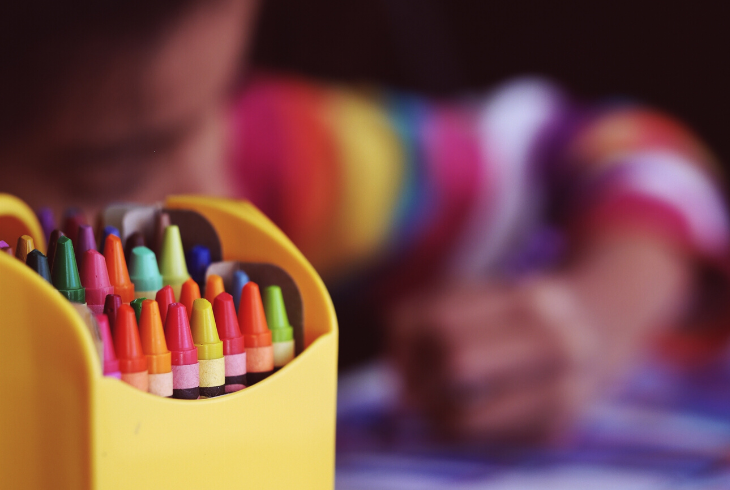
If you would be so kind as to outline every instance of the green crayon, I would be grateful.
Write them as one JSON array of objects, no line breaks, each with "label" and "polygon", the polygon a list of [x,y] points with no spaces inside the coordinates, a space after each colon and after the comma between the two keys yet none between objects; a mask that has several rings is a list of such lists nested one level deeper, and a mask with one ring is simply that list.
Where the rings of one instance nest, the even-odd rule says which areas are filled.
[{"label": "green crayon", "polygon": [[60,293],[70,301],[78,303],[85,303],[85,289],[82,287],[78,270],[72,242],[70,238],[66,236],[62,236],[57,240],[51,275],[53,284]]},{"label": "green crayon", "polygon": [[153,251],[144,246],[138,246],[133,249],[130,254],[129,271],[130,278],[134,285],[136,298],[153,298],[162,287],[162,277],[159,271],[156,257]]},{"label": "green crayon", "polygon": [[176,225],[170,225],[165,229],[161,252],[160,253],[160,269],[163,279],[163,285],[170,285],[173,289],[174,295],[176,299],[180,298],[182,284],[190,278],[187,268],[184,253],[179,227]]},{"label": "green crayon", "polygon": [[135,312],[135,313],[138,325],[139,324],[141,315],[142,307],[142,303],[147,299],[143,297],[141,298],[137,298],[134,300],[130,302],[130,306],[132,307]]},{"label": "green crayon", "polygon": [[268,326],[272,334],[272,343],[274,354],[274,364],[275,370],[280,369],[294,358],[295,352],[293,329],[289,322],[285,306],[281,289],[279,286],[269,286],[264,289],[263,299],[264,303],[265,314]]}]

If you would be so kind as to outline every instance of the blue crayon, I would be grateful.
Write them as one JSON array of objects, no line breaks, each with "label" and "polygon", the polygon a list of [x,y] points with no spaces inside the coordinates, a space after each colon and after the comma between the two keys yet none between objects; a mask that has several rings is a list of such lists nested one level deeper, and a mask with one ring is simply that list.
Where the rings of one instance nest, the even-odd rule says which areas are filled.
[{"label": "blue crayon", "polygon": [[204,289],[206,282],[206,272],[208,267],[211,263],[211,256],[210,251],[207,247],[200,245],[196,245],[186,253],[186,260],[188,272],[195,282],[198,283],[200,290]]},{"label": "blue crayon", "polygon": [[249,282],[249,278],[245,272],[241,270],[237,270],[233,273],[232,284],[232,294],[236,311],[238,312],[240,303],[241,295],[244,286]]},{"label": "blue crayon", "polygon": [[100,251],[104,250],[106,239],[109,235],[114,235],[121,238],[119,230],[113,226],[105,226],[102,231],[100,243],[98,249]]}]

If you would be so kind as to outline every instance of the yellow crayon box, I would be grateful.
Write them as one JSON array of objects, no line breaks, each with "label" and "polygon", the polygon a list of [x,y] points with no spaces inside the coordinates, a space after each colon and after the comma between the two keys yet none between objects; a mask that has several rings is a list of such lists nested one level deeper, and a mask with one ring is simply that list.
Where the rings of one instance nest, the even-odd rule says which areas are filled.
[{"label": "yellow crayon box", "polygon": [[[284,368],[254,386],[221,397],[197,401],[168,399],[149,394],[102,374],[97,341],[76,308],[32,270],[8,254],[0,253],[0,380],[5,394],[0,402],[0,487],[31,489],[165,489],[332,489],[334,482],[337,344],[338,326],[332,302],[320,277],[285,235],[249,202],[194,196],[177,196],[166,199],[166,209],[191,210],[204,217],[218,233],[223,261],[275,264],[289,275],[301,295],[302,332],[299,355]],[[14,247],[16,238],[24,233],[33,237],[37,248],[45,253],[45,240],[35,215],[21,200],[0,193],[0,237]]]}]

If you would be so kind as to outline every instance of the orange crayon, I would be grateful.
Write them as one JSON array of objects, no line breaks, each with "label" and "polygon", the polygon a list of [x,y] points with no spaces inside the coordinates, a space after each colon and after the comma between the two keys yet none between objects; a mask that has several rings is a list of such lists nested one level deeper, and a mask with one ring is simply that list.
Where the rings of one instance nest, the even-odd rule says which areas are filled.
[{"label": "orange crayon", "polygon": [[216,297],[221,293],[225,292],[223,280],[221,276],[215,274],[211,274],[207,278],[205,290],[205,297],[212,305]]},{"label": "orange crayon", "polygon": [[114,332],[114,344],[117,355],[122,382],[123,381],[145,392],[149,391],[149,377],[147,367],[147,359],[142,348],[135,312],[130,305],[124,304],[119,307]]},{"label": "orange crayon", "polygon": [[264,379],[274,372],[274,356],[272,342],[272,334],[267,325],[263,304],[258,285],[253,282],[248,282],[244,287],[241,294],[240,308],[238,314],[239,324],[244,337],[247,360],[247,381],[250,386]]},{"label": "orange crayon", "polygon": [[158,303],[153,300],[145,300],[142,304],[141,318],[139,324],[142,349],[147,358],[147,363],[149,379],[149,392],[164,397],[171,397],[173,393],[173,376],[171,368],[171,354],[167,347]]},{"label": "orange crayon", "polygon": [[200,290],[198,284],[191,278],[183,283],[180,295],[180,299],[179,302],[185,305],[189,320],[192,316],[193,304],[195,300],[201,298]]},{"label": "orange crayon", "polygon": [[130,278],[120,237],[113,235],[108,235],[104,247],[104,254],[107,266],[107,269],[111,285],[114,286],[114,294],[118,294],[121,298],[123,303],[128,304],[135,299],[134,285]]}]

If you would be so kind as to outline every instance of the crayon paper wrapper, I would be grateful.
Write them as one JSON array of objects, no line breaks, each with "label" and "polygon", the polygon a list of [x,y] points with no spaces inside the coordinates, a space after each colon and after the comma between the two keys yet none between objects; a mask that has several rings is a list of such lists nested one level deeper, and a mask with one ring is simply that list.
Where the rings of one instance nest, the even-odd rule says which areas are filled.
[{"label": "crayon paper wrapper", "polygon": [[246,348],[247,360],[247,372],[266,372],[274,370],[274,358],[273,349],[270,345],[266,347],[256,347]]},{"label": "crayon paper wrapper", "polygon": [[246,374],[246,353],[245,353],[231,355],[227,355],[224,357],[225,361],[225,375],[230,377],[231,376],[237,376],[241,375]]},{"label": "crayon paper wrapper", "polygon": [[173,375],[171,371],[167,373],[151,374],[149,376],[149,392],[156,395],[166,397],[171,397],[173,393]]},{"label": "crayon paper wrapper", "polygon": [[295,345],[293,340],[289,341],[283,342],[277,342],[273,343],[273,348],[274,366],[278,368],[282,367],[291,361],[294,357],[295,349]]},{"label": "crayon paper wrapper", "polygon": [[149,392],[149,378],[148,371],[144,371],[135,373],[122,373],[121,377],[122,381],[123,381],[138,389],[145,392]]},{"label": "crayon paper wrapper", "polygon": [[173,389],[192,389],[200,386],[199,379],[200,374],[199,365],[197,364],[181,365],[174,365],[171,367],[173,378]]},{"label": "crayon paper wrapper", "polygon": [[223,357],[218,359],[204,360],[199,360],[200,384],[201,387],[212,387],[225,385],[225,362]]}]

